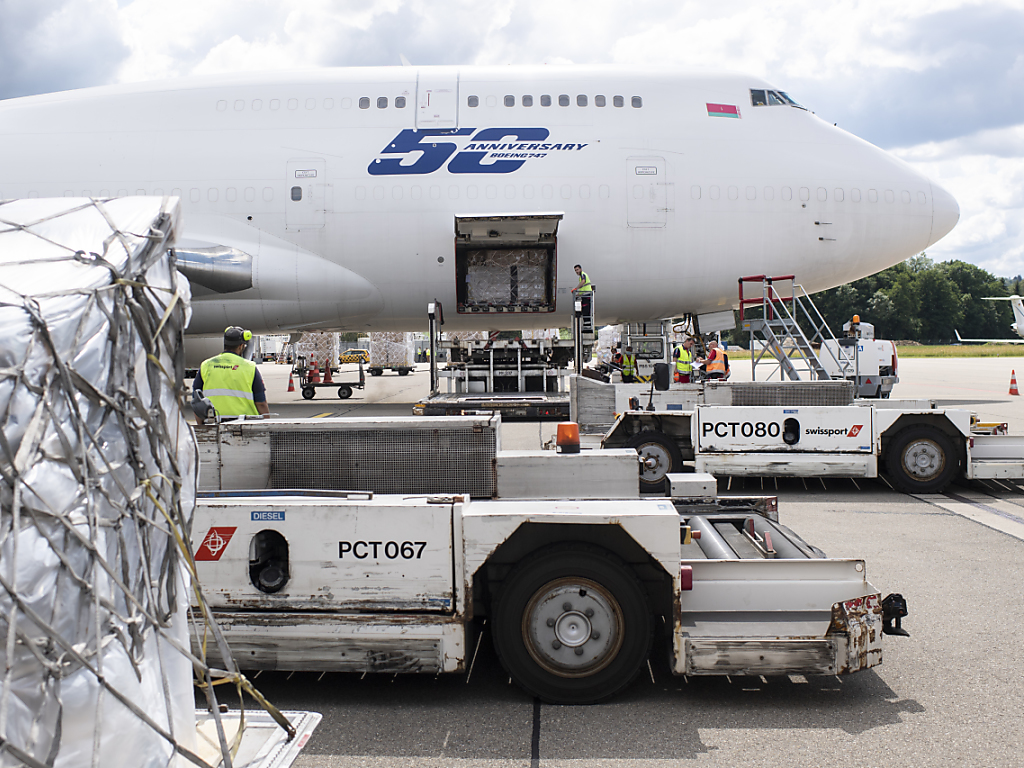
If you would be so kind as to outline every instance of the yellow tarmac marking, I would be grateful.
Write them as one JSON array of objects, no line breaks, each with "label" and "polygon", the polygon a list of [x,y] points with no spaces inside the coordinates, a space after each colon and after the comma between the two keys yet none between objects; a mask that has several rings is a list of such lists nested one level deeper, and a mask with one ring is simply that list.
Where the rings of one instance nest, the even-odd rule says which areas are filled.
[{"label": "yellow tarmac marking", "polygon": [[332,411],[327,413],[323,413],[312,416],[311,418],[318,418],[329,417],[333,415]]}]

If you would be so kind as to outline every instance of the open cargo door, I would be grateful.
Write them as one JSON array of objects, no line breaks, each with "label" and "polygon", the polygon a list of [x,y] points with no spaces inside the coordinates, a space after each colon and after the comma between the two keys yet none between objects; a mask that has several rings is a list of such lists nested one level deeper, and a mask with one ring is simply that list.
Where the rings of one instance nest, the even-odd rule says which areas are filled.
[{"label": "open cargo door", "polygon": [[528,313],[554,312],[556,291],[556,253],[557,227],[564,214],[560,213],[461,216],[455,216],[455,244],[457,292],[457,310],[460,314],[509,312]]}]

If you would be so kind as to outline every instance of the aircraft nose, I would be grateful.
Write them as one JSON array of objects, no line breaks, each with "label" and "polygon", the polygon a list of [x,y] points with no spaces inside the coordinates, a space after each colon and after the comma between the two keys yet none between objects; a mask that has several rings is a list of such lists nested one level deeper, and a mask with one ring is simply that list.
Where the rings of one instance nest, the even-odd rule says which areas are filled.
[{"label": "aircraft nose", "polygon": [[960,211],[957,201],[948,191],[933,183],[932,187],[933,209],[932,226],[928,244],[933,244],[950,232],[958,222],[960,215]]}]

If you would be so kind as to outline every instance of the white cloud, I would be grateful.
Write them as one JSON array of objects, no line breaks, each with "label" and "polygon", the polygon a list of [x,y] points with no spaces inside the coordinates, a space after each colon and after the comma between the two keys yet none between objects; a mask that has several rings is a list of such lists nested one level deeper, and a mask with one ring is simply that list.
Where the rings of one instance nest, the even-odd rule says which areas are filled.
[{"label": "white cloud", "polygon": [[998,276],[1012,277],[1024,273],[1024,124],[1008,128],[980,132],[972,136],[941,142],[934,142],[893,151],[899,156],[952,193],[961,206],[961,220],[953,231],[928,251],[935,260],[960,259],[974,263]]}]

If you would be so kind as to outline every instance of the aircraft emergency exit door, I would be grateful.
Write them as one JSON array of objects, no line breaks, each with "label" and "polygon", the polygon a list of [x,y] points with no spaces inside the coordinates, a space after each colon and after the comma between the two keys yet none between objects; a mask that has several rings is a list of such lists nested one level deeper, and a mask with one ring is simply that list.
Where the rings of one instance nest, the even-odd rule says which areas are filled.
[{"label": "aircraft emergency exit door", "polygon": [[632,157],[627,159],[626,175],[627,215],[627,223],[629,227],[666,227],[668,204],[668,184],[665,159],[660,157]]},{"label": "aircraft emergency exit door", "polygon": [[325,176],[326,164],[323,159],[301,159],[288,161],[286,175],[286,230],[291,231],[323,228],[325,224],[325,195],[326,181]]}]

